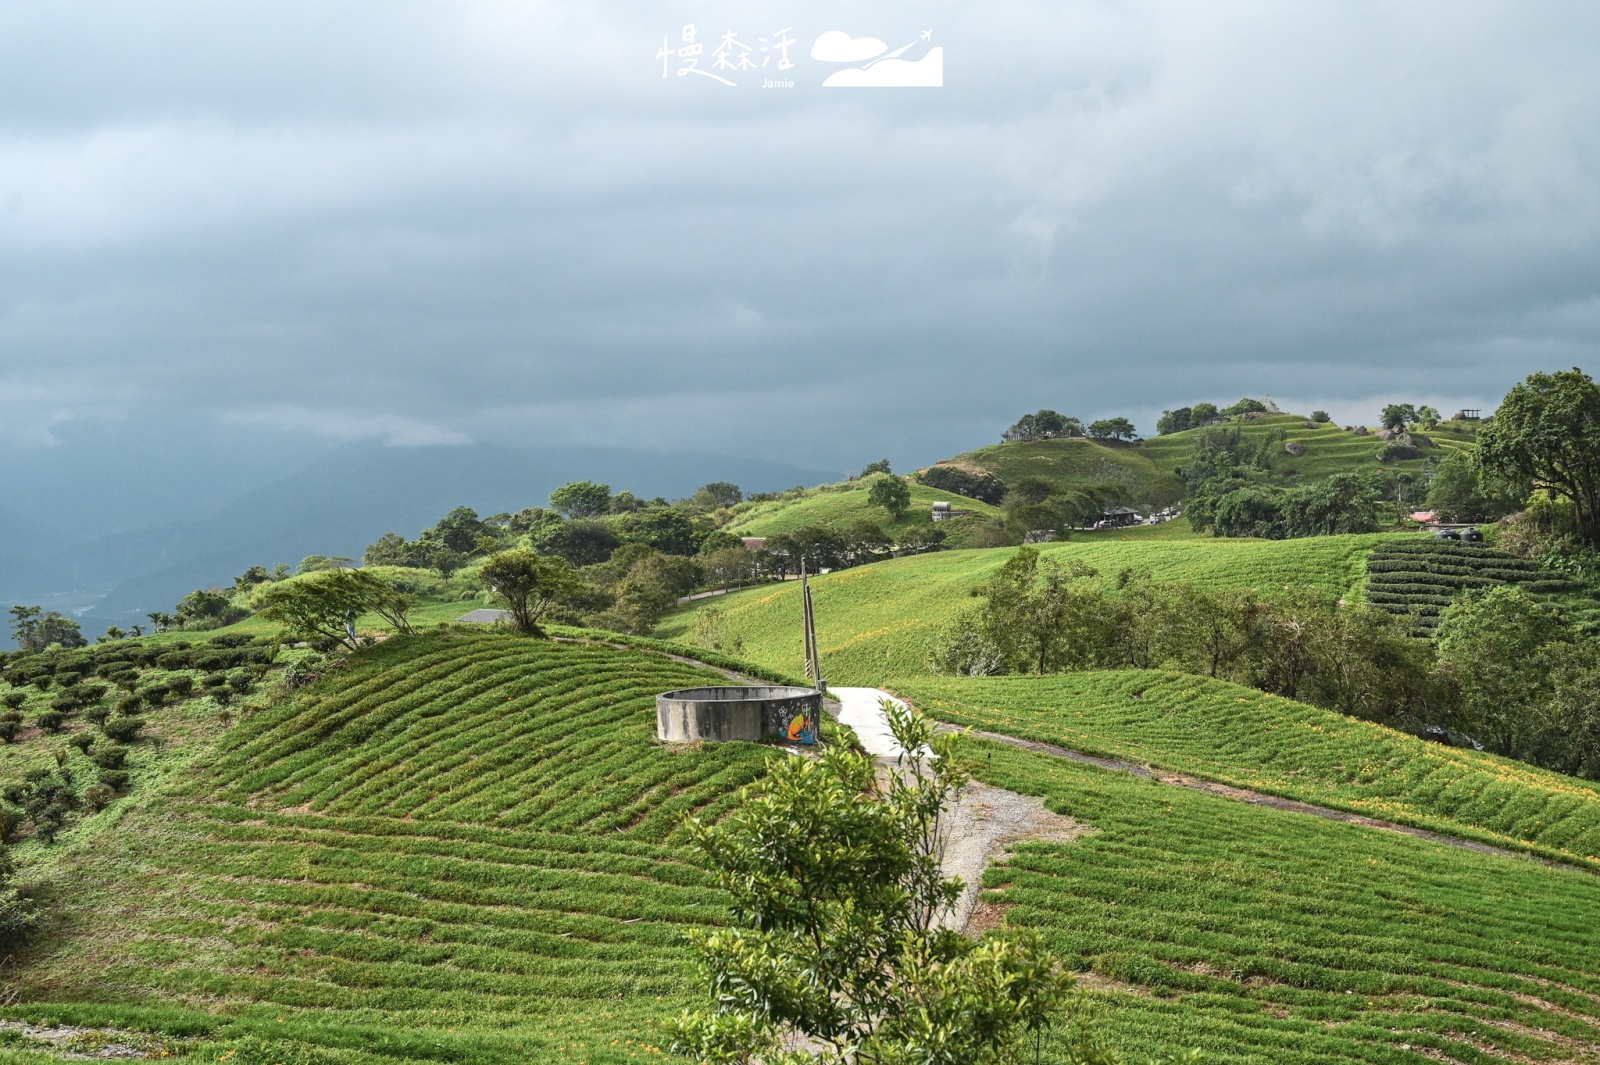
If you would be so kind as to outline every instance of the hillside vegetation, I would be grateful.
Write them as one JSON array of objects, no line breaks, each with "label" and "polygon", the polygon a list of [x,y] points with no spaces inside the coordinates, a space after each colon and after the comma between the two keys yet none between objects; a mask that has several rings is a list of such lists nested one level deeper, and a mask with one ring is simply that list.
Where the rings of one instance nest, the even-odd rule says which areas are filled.
[{"label": "hillside vegetation", "polygon": [[725,529],[738,536],[763,537],[796,532],[808,526],[818,526],[842,533],[856,522],[867,521],[880,526],[894,539],[899,539],[912,529],[930,529],[936,526],[930,516],[934,501],[949,501],[954,509],[970,513],[938,523],[936,527],[947,535],[946,543],[953,547],[967,547],[972,536],[1001,515],[999,509],[986,503],[916,483],[909,484],[911,499],[909,508],[899,520],[868,501],[868,482],[859,481],[813,489],[791,498],[742,504],[736,510],[736,519]]},{"label": "hillside vegetation", "polygon": [[989,869],[980,920],[1036,929],[1093,991],[1088,1008],[1098,1031],[1129,1055],[1165,1055],[1180,1047],[1199,1047],[1207,1065],[1330,1065],[1359,1062],[1423,1065],[1428,1062],[1594,1062],[1600,1035],[1600,877],[1584,871],[1465,851],[1396,834],[1256,806],[983,741],[974,752],[981,780],[1045,799],[1048,807],[1094,828],[1072,843],[1022,842],[1011,859]]},{"label": "hillside vegetation", "polygon": [[1581,584],[1532,560],[1517,557],[1481,544],[1416,539],[1391,541],[1375,547],[1368,561],[1367,601],[1398,616],[1415,616],[1414,629],[1421,635],[1430,635],[1438,625],[1440,613],[1465,592],[1510,584],[1568,612],[1574,621],[1591,626],[1600,620],[1600,605]]},{"label": "hillside vegetation", "polygon": [[[824,674],[835,684],[878,684],[885,676],[910,676],[926,671],[929,646],[942,627],[971,606],[970,594],[1012,556],[1011,550],[941,552],[892,560],[812,580]],[[1213,538],[1096,540],[1089,537],[1041,547],[1046,558],[1081,561],[1097,569],[1102,583],[1112,582],[1123,569],[1147,573],[1157,579],[1274,592],[1290,587],[1315,589],[1329,598],[1360,598],[1367,551],[1393,534],[1368,534],[1285,541],[1261,541]],[[690,638],[697,610],[722,610],[728,634],[743,639],[743,655],[770,668],[796,670],[800,659],[798,582],[750,589],[698,602],[665,618],[656,633],[665,638]]]},{"label": "hillside vegetation", "polygon": [[1600,870],[1600,786],[1492,755],[1425,742],[1382,726],[1218,680],[1182,674],[1144,670],[980,678],[923,677],[892,682],[895,691],[925,711],[947,722],[1139,763],[1192,776],[1538,853]]},{"label": "hillside vegetation", "polygon": [[678,843],[678,818],[696,810],[714,817],[762,767],[768,751],[746,743],[668,751],[654,742],[654,693],[722,679],[720,674],[654,653],[448,630],[389,642],[354,657],[349,668],[246,719],[180,779],[84,829],[49,870],[46,888],[62,909],[58,933],[37,947],[30,966],[12,975],[22,1005],[0,1012],[32,1019],[143,1028],[202,1039],[211,1060],[232,1050],[240,1061],[392,1062],[397,1060],[630,1062],[658,1054],[659,1022],[683,998],[687,973],[679,928],[724,919],[719,893]]}]

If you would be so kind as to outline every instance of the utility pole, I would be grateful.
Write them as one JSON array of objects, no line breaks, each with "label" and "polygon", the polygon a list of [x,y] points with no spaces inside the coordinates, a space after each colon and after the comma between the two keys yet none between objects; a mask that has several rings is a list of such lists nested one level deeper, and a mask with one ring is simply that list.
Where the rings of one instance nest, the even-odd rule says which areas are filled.
[{"label": "utility pole", "polygon": [[801,569],[803,615],[803,635],[805,662],[805,675],[819,691],[826,691],[826,683],[821,673],[815,628],[814,605],[807,574],[805,560],[802,558]]}]

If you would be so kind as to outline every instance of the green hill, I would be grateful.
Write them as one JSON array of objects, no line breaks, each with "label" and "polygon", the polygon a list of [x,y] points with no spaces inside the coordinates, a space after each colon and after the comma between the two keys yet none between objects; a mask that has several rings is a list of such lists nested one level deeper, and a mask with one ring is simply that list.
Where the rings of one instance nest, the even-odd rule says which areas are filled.
[{"label": "green hill", "polygon": [[[824,674],[835,684],[878,684],[885,676],[908,676],[925,671],[929,644],[942,627],[970,605],[970,593],[1012,555],[1012,549],[942,552],[896,559],[816,578],[812,582]],[[1229,539],[1080,539],[1042,546],[1047,557],[1080,560],[1092,566],[1109,582],[1123,569],[1147,572],[1156,578],[1270,591],[1290,586],[1318,588],[1330,597],[1359,598],[1367,552],[1376,544],[1400,534],[1369,534],[1280,541]],[[684,638],[693,631],[694,612],[715,608],[725,613],[728,633],[744,639],[744,655],[772,669],[798,670],[800,663],[800,603],[798,582],[757,587],[698,602],[665,618],[656,633],[666,639]]]},{"label": "green hill", "polygon": [[248,717],[161,786],[137,793],[84,825],[44,871],[43,891],[60,909],[57,929],[7,981],[18,990],[2,1016],[150,1030],[202,1038],[209,1049],[196,1060],[281,1061],[626,1062],[657,1053],[660,1020],[685,996],[688,975],[679,929],[725,918],[718,892],[677,840],[678,817],[694,810],[714,815],[765,764],[766,748],[742,743],[668,751],[654,742],[654,693],[722,679],[720,674],[649,652],[447,631],[392,641],[353,658],[350,668]]},{"label": "green hill", "polygon": [[1049,808],[1094,828],[1072,843],[1022,843],[1012,858],[988,870],[980,921],[1035,929],[1092,992],[1082,1008],[1102,1036],[1136,1061],[1196,1046],[1207,1065],[1332,1065],[1355,1062],[1425,1065],[1429,1062],[1595,1062],[1600,1040],[1600,878],[1589,872],[1473,852],[1400,835],[1257,806],[984,741],[972,752],[978,775],[987,783],[1043,798]]},{"label": "green hill", "polygon": [[1192,776],[1537,853],[1600,870],[1600,783],[1579,780],[1492,755],[1426,742],[1381,726],[1219,680],[1159,671],[1112,671],[1056,675],[977,678],[924,677],[893,682],[894,691],[944,721],[1140,763]]},{"label": "green hill", "polygon": [[[1105,444],[1081,438],[1000,443],[956,456],[938,463],[991,473],[1010,485],[1025,477],[1039,477],[1069,488],[1106,483],[1124,487],[1131,499],[1165,501],[1180,497],[1184,488],[1173,474],[1190,459],[1197,437],[1207,429],[1192,429],[1126,444]],[[1305,453],[1296,457],[1280,446],[1275,448],[1270,465],[1275,478],[1286,483],[1320,479],[1333,474],[1373,469],[1419,473],[1427,462],[1436,461],[1450,450],[1470,445],[1475,438],[1474,422],[1447,422],[1425,433],[1413,434],[1418,456],[1379,463],[1376,457],[1386,444],[1371,433],[1360,435],[1330,424],[1308,428],[1308,420],[1299,415],[1279,414],[1233,421],[1227,427],[1240,429],[1244,439],[1258,446],[1270,433],[1284,432],[1284,444],[1299,443]]]},{"label": "green hill", "polygon": [[949,501],[955,510],[969,512],[937,524],[953,547],[967,546],[1000,516],[999,509],[983,502],[911,482],[911,505],[903,517],[895,521],[882,507],[868,503],[869,481],[859,481],[816,488],[795,497],[742,505],[737,510],[736,520],[726,530],[738,536],[762,537],[795,532],[807,526],[818,526],[841,532],[857,522],[866,521],[883,528],[890,536],[898,539],[914,528],[930,528],[935,524],[930,516],[934,501]]},{"label": "green hill", "polygon": [[1437,626],[1440,613],[1466,591],[1511,584],[1564,610],[1572,620],[1590,627],[1600,621],[1600,602],[1580,583],[1529,560],[1498,551],[1486,545],[1427,539],[1410,539],[1384,543],[1374,550],[1368,561],[1367,601],[1398,616],[1416,615],[1416,633],[1428,636]]}]

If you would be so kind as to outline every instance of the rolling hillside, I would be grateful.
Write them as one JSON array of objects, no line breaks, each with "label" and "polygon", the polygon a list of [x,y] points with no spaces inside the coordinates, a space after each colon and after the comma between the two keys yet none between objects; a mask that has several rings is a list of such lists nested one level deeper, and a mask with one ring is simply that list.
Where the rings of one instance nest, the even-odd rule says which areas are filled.
[{"label": "rolling hillside", "polygon": [[[1000,443],[958,455],[938,464],[991,472],[1009,485],[1025,477],[1039,477],[1069,488],[1109,483],[1126,489],[1131,499],[1155,499],[1163,503],[1182,495],[1183,487],[1173,474],[1189,460],[1196,438],[1206,430],[1198,429],[1147,438],[1131,444],[1103,444],[1082,438]],[[1386,445],[1374,435],[1359,435],[1330,424],[1311,429],[1303,416],[1282,414],[1229,423],[1241,429],[1246,440],[1257,443],[1270,434],[1282,430],[1286,443],[1303,444],[1306,453],[1298,457],[1275,447],[1271,468],[1276,479],[1286,483],[1320,479],[1330,475],[1367,469],[1398,470],[1416,473],[1452,449],[1470,445],[1476,435],[1472,422],[1447,422],[1415,439],[1421,456],[1378,464],[1374,456]]]},{"label": "rolling hillside", "polygon": [[[969,594],[1012,555],[1012,550],[954,551],[900,558],[820,577],[812,581],[824,675],[834,684],[877,684],[885,676],[910,676],[925,671],[928,646],[942,626],[971,605]],[[1278,541],[1201,538],[1194,539],[1134,538],[1115,540],[1086,537],[1042,547],[1048,557],[1080,560],[1094,567],[1107,582],[1124,569],[1147,572],[1158,579],[1201,582],[1268,591],[1291,585],[1317,588],[1330,597],[1358,598],[1364,578],[1366,555],[1373,545],[1400,534],[1370,534]],[[665,638],[682,638],[692,631],[695,611],[716,608],[726,614],[728,632],[744,639],[744,655],[773,669],[799,669],[799,587],[792,582],[753,588],[702,601],[666,617],[656,633]]]},{"label": "rolling hillside", "polygon": [[1144,764],[1200,778],[1537,853],[1600,870],[1600,783],[1579,780],[1497,756],[1430,743],[1375,724],[1219,680],[1161,671],[1109,671],[1053,675],[974,678],[920,677],[891,683],[896,693],[943,721]]},{"label": "rolling hillside", "polygon": [[123,801],[81,828],[44,873],[46,890],[64,909],[60,927],[8,981],[23,1004],[0,1014],[153,1030],[204,1041],[202,1060],[275,1061],[630,1062],[659,1054],[660,1024],[689,986],[679,928],[724,919],[718,892],[677,841],[678,817],[690,811],[714,813],[761,770],[768,751],[747,743],[668,751],[654,743],[654,692],[722,679],[720,674],[647,652],[446,631],[384,644],[320,685],[253,715],[162,787]]},{"label": "rolling hillside", "polygon": [[885,510],[868,502],[869,482],[859,481],[813,489],[798,497],[743,505],[737,509],[737,518],[726,530],[736,535],[760,537],[791,533],[808,526],[819,526],[840,532],[857,522],[866,521],[883,528],[891,537],[901,537],[914,528],[932,528],[931,509],[935,501],[949,501],[955,510],[969,512],[937,524],[946,534],[948,544],[954,547],[974,546],[970,541],[1001,515],[998,507],[912,482],[909,511],[899,520],[893,520]]}]

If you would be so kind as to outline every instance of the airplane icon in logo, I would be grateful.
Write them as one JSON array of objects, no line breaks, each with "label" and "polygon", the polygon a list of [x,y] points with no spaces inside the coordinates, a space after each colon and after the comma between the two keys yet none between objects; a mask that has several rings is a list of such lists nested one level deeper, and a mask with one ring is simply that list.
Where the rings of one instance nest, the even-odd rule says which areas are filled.
[{"label": "airplane icon in logo", "polygon": [[932,30],[923,30],[921,33],[921,39],[924,41],[930,41]]}]

